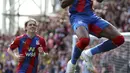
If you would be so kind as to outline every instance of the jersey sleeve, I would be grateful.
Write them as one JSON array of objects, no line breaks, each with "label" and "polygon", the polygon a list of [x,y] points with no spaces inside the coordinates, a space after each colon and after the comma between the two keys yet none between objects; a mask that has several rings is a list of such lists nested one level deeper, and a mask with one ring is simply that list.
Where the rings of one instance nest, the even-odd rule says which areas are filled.
[{"label": "jersey sleeve", "polygon": [[48,51],[46,45],[45,39],[44,38],[40,38],[40,44],[43,49],[43,51],[47,53]]},{"label": "jersey sleeve", "polygon": [[12,50],[16,49],[17,48],[18,48],[20,40],[19,38],[15,38],[15,40],[10,44],[9,48]]}]

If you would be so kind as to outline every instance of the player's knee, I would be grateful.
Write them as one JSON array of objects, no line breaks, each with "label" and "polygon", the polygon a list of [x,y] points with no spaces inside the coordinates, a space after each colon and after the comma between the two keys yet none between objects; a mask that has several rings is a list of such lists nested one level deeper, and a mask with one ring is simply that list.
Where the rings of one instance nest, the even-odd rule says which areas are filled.
[{"label": "player's knee", "polygon": [[80,38],[78,42],[77,41],[76,46],[82,50],[87,46],[88,46],[90,39],[88,38]]},{"label": "player's knee", "polygon": [[124,37],[125,36],[118,36],[113,39],[112,40],[115,45],[119,46],[123,44],[125,40]]}]

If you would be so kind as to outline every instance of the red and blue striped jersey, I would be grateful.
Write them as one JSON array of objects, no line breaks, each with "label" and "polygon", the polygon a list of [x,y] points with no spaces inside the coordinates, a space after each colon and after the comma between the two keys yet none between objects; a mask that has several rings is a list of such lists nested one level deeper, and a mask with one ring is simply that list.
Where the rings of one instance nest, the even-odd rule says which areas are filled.
[{"label": "red and blue striped jersey", "polygon": [[43,51],[46,52],[47,52],[46,46],[44,38],[43,38],[38,35],[34,36],[36,37],[31,38],[29,37],[25,34],[17,37],[16,38],[10,46],[11,50],[13,50],[17,48],[18,48],[18,50],[19,54],[23,54],[25,57],[25,59],[24,60],[19,62],[17,68],[17,73],[22,73],[20,72],[25,73],[37,73],[38,59],[38,55],[39,51],[38,53],[38,47],[43,47]]},{"label": "red and blue striped jersey", "polygon": [[92,5],[93,7],[93,1],[91,0],[74,0],[73,4],[70,6],[69,10],[70,14],[83,14],[90,15],[94,14],[93,9]]}]

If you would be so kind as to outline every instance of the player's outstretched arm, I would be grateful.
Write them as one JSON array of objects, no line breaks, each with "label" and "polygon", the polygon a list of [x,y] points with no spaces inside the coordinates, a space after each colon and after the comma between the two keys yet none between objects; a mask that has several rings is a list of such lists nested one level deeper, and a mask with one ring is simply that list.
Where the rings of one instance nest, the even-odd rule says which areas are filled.
[{"label": "player's outstretched arm", "polygon": [[97,0],[97,2],[102,2],[104,0]]},{"label": "player's outstretched arm", "polygon": [[61,4],[61,7],[64,8],[68,7],[69,6],[73,3],[74,0],[60,0]]}]

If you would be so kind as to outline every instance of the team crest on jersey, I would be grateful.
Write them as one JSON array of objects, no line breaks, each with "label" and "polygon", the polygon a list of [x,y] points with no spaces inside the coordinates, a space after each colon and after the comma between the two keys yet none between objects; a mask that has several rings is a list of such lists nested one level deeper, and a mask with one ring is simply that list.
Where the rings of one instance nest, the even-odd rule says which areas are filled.
[{"label": "team crest on jersey", "polygon": [[38,39],[37,41],[36,39],[36,45],[39,45],[40,44]]}]

